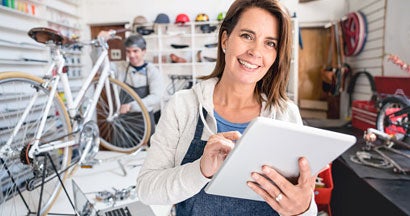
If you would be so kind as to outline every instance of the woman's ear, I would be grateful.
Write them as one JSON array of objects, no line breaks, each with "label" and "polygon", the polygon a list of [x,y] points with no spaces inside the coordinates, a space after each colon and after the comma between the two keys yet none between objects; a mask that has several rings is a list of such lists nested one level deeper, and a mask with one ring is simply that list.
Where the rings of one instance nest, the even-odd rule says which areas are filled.
[{"label": "woman's ear", "polygon": [[225,52],[225,51],[227,47],[228,35],[226,31],[225,30],[222,34],[221,39],[221,47],[224,52]]}]

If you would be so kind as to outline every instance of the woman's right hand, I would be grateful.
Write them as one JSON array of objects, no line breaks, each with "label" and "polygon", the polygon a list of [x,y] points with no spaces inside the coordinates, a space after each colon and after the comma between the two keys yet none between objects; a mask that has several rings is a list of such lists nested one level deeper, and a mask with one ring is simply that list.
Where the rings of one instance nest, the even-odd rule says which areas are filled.
[{"label": "woman's right hand", "polygon": [[234,141],[238,140],[242,135],[237,131],[230,131],[226,132],[220,133],[210,136],[205,146],[203,154],[200,160],[200,166],[202,174],[207,178],[211,178],[219,169],[221,165],[234,146]]}]

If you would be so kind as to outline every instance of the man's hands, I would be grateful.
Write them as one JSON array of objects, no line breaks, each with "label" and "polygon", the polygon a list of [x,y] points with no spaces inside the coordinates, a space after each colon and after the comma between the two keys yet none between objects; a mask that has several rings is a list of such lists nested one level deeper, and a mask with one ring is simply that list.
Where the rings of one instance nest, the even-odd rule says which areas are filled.
[{"label": "man's hands", "polygon": [[120,108],[120,113],[123,114],[128,113],[131,109],[131,105],[129,104],[122,104]]}]

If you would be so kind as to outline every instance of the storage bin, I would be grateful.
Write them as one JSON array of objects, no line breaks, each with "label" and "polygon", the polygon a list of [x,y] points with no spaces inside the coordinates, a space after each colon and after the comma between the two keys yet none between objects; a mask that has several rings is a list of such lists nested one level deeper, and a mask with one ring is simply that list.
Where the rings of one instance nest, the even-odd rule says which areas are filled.
[{"label": "storage bin", "polygon": [[331,166],[328,168],[319,173],[318,177],[322,178],[323,180],[321,181],[325,184],[323,185],[325,186],[321,187],[316,186],[314,192],[315,196],[315,200],[318,205],[329,205],[331,200],[331,196],[334,185],[333,184],[333,180],[331,170]]}]

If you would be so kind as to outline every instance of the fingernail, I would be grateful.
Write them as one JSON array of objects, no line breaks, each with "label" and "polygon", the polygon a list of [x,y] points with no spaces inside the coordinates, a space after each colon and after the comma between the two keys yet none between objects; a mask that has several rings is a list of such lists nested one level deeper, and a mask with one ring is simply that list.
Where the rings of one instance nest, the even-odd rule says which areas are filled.
[{"label": "fingernail", "polygon": [[255,180],[259,179],[259,178],[258,174],[254,173],[251,174],[253,175],[251,175],[254,180],[255,178]]},{"label": "fingernail", "polygon": [[262,169],[263,172],[267,174],[271,172],[271,171],[267,166],[263,166]]}]

